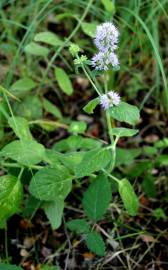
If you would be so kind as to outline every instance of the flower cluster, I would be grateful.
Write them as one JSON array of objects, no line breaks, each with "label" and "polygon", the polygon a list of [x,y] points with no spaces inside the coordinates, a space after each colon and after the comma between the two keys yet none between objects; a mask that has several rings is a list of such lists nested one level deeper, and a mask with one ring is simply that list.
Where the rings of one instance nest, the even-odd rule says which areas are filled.
[{"label": "flower cluster", "polygon": [[109,107],[113,107],[115,104],[115,106],[119,105],[120,101],[120,97],[118,93],[117,95],[117,93],[113,91],[109,91],[108,93],[100,96],[100,103],[104,110],[105,108],[105,110],[109,108]]},{"label": "flower cluster", "polygon": [[119,65],[119,61],[117,56],[115,53],[116,48],[117,50],[117,45],[118,41],[119,33],[116,27],[110,22],[106,22],[98,26],[96,32],[96,36],[94,42],[99,51],[92,59],[92,65],[95,69],[100,70],[108,70],[110,66],[116,67]]},{"label": "flower cluster", "polygon": [[94,69],[101,70],[107,70],[109,69],[109,65],[112,65],[113,67],[117,67],[119,64],[118,58],[116,54],[112,52],[100,52],[102,51],[99,52],[93,56],[92,61],[92,66],[96,68]]},{"label": "flower cluster", "polygon": [[108,22],[107,22],[98,26],[96,31],[95,44],[98,49],[103,52],[107,52],[109,50],[114,51],[116,48],[117,50],[117,45],[118,41],[119,33],[117,29],[112,23]]}]

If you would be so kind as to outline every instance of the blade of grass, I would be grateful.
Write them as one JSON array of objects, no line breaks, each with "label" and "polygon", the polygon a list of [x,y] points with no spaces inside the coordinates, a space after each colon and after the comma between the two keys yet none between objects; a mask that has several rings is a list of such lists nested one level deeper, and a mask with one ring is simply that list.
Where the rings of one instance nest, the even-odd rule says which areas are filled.
[{"label": "blade of grass", "polygon": [[162,62],[158,49],[155,43],[155,41],[147,26],[143,21],[140,16],[139,16],[133,11],[125,7],[119,7],[123,10],[124,10],[129,13],[136,18],[138,22],[139,22],[146,33],[149,39],[154,52],[154,54],[162,76],[164,87],[164,98],[165,112],[168,113],[168,88],[166,76]]}]

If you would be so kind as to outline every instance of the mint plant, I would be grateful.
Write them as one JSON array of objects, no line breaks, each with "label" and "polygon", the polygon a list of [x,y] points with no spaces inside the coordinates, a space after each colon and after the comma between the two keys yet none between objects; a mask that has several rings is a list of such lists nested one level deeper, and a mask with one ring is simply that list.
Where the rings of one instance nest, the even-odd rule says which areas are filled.
[{"label": "mint plant", "polygon": [[[138,199],[129,180],[125,179],[119,179],[114,175],[114,171],[116,160],[116,151],[117,143],[120,137],[129,137],[137,134],[138,130],[124,127],[112,127],[112,120],[117,120],[135,126],[139,119],[139,111],[137,107],[121,101],[119,94],[112,90],[108,90],[108,84],[109,76],[108,71],[112,68],[119,69],[119,61],[116,52],[119,34],[118,30],[112,23],[108,22],[97,27],[96,32],[96,37],[94,42],[99,51],[92,59],[91,63],[88,62],[87,57],[83,55],[79,57],[80,48],[73,44],[70,47],[70,51],[73,56],[75,56],[74,62],[77,66],[82,68],[86,76],[89,80],[98,95],[98,97],[88,103],[84,108],[85,112],[92,114],[99,103],[105,112],[109,138],[109,144],[85,153],[81,161],[75,169],[75,173],[78,178],[88,176],[94,173],[94,177],[90,178],[91,184],[84,194],[83,203],[84,211],[87,217],[93,224],[101,219],[105,213],[111,200],[111,188],[109,180],[115,181],[117,183],[120,196],[129,215],[134,216],[136,215],[139,207]],[[93,230],[88,233],[88,226],[85,232],[86,243],[89,249],[100,255],[104,255],[105,248],[100,234]],[[75,220],[68,223],[68,227],[73,231],[76,229],[79,234],[78,226],[86,229],[85,220]],[[98,86],[97,78],[94,73],[89,69],[89,63],[96,69],[102,71],[97,76],[102,76],[104,83],[104,90]]]},{"label": "mint plant", "polygon": [[[118,127],[114,125],[114,121],[123,122],[134,127],[139,119],[139,111],[137,107],[123,101],[119,94],[116,91],[109,89],[109,77],[111,68],[115,71],[119,69],[119,61],[116,53],[119,35],[117,28],[110,22],[98,26],[96,32],[95,45],[99,51],[90,62],[85,55],[81,55],[81,51],[78,45],[74,44],[70,44],[69,50],[74,59],[75,68],[78,73],[81,68],[98,96],[93,99],[84,107],[84,111],[89,114],[94,113],[95,108],[100,105],[106,119],[109,142],[105,142],[97,138],[91,138],[84,136],[87,126],[85,122],[81,121],[72,121],[69,123],[62,115],[59,109],[55,108],[52,103],[45,99],[43,101],[43,107],[57,118],[62,120],[62,124],[39,120],[35,118],[32,122],[24,117],[14,115],[11,105],[8,98],[20,98],[20,89],[24,87],[25,93],[35,87],[35,83],[27,77],[21,79],[14,83],[11,88],[13,94],[8,93],[6,89],[2,87],[1,91],[7,107],[6,111],[1,110],[16,138],[11,142],[7,143],[2,149],[0,153],[0,159],[1,165],[4,169],[5,175],[0,177],[0,203],[1,209],[0,218],[0,227],[5,227],[6,222],[11,215],[20,211],[20,206],[24,200],[25,209],[31,204],[32,212],[36,211],[39,206],[43,209],[53,229],[57,229],[61,225],[64,208],[67,196],[72,191],[74,180],[80,187],[81,179],[88,176],[90,183],[88,188],[83,195],[82,204],[85,216],[83,219],[71,220],[67,222],[67,227],[78,234],[82,235],[89,249],[102,257],[105,253],[105,244],[101,235],[96,229],[96,224],[102,219],[108,208],[112,199],[112,185],[114,181],[117,186],[119,194],[126,210],[129,215],[134,216],[137,214],[139,206],[138,199],[131,184],[128,179],[122,178],[118,178],[114,170],[119,159],[119,154],[123,158],[122,149],[117,148],[117,143],[121,137],[131,137],[138,133],[138,130],[134,128]],[[70,136],[54,144],[51,149],[47,149],[40,143],[35,140],[31,132],[30,125],[38,124],[51,128],[52,124],[61,126],[69,131]],[[50,50],[38,44],[38,42],[46,43],[52,46],[60,46],[63,42],[56,36],[48,32],[43,32],[36,35],[34,41],[27,45],[25,49],[26,53],[46,57]],[[73,90],[71,82],[65,71],[61,68],[55,67],[55,73],[60,89],[68,95],[72,94]],[[30,196],[25,204],[23,191],[24,181],[24,172],[29,171],[31,177],[28,189]],[[38,99],[34,101],[35,109],[39,107],[38,114],[40,119],[42,109],[41,104]],[[32,208],[32,201],[35,202]],[[100,85],[103,81],[104,85]],[[22,106],[20,110],[22,114]],[[14,167],[16,171],[12,170]]]}]

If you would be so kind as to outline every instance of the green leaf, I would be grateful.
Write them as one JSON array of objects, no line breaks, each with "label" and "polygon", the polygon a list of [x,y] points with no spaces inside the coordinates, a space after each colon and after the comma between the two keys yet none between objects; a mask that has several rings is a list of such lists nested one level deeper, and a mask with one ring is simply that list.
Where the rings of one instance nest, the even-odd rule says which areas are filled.
[{"label": "green leaf", "polygon": [[34,88],[36,87],[36,83],[31,79],[27,77],[20,79],[15,82],[15,83],[11,85],[10,90],[12,93],[13,94],[17,96],[23,95],[29,91],[30,91]]},{"label": "green leaf", "polygon": [[157,163],[161,166],[168,166],[168,155],[167,154],[163,154],[159,156],[156,158],[156,163]]},{"label": "green leaf", "polygon": [[72,135],[67,138],[60,141],[54,144],[53,149],[54,149],[58,151],[71,151],[81,149],[88,149],[86,150],[94,149],[100,147],[101,147],[102,143],[100,141],[90,138],[85,138],[79,135]]},{"label": "green leaf", "polygon": [[0,270],[24,270],[20,267],[15,265],[8,264],[0,263]]},{"label": "green leaf", "polygon": [[155,208],[157,209],[153,210],[153,216],[158,220],[163,219],[163,220],[167,219],[167,217],[163,209],[161,208]]},{"label": "green leaf", "polygon": [[152,175],[148,174],[150,175],[146,174],[148,175],[145,174],[142,184],[142,187],[146,195],[149,197],[155,198],[156,197],[156,193],[155,182],[154,183],[155,179]]},{"label": "green leaf", "polygon": [[135,148],[130,149],[126,149],[117,147],[116,150],[116,162],[115,166],[117,167],[121,165],[129,165],[134,162],[135,158],[139,156],[141,154],[141,150],[139,149],[133,149]]},{"label": "green leaf", "polygon": [[87,113],[89,114],[93,114],[94,110],[99,103],[100,103],[100,99],[98,98],[94,98],[96,99],[92,99],[88,104],[84,106],[83,110]]},{"label": "green leaf", "polygon": [[64,153],[57,153],[57,157],[58,157],[60,162],[67,167],[74,175],[75,171],[75,170],[79,163],[81,163],[82,160],[85,153],[86,152],[79,151],[81,152],[78,152],[74,151],[76,152],[71,152],[63,154]]},{"label": "green leaf", "polygon": [[51,149],[46,149],[46,162],[47,162],[49,163],[51,167],[56,167],[56,169],[58,165],[61,165],[61,162],[59,160],[59,155],[57,154],[60,154],[56,151]]},{"label": "green leaf", "polygon": [[32,55],[39,56],[47,57],[47,56],[49,53],[49,49],[40,45],[37,44],[33,42],[32,42],[28,44],[24,49],[25,52]]},{"label": "green leaf", "polygon": [[83,219],[75,219],[73,220],[72,220],[66,223],[67,226],[69,230],[70,230],[77,233],[78,234],[89,233],[91,230],[91,228],[87,221]]},{"label": "green leaf", "polygon": [[119,193],[124,204],[125,208],[127,211],[129,215],[133,216],[137,215],[138,210],[139,206],[139,202],[137,197],[132,186],[128,180],[127,179],[123,179],[119,181]]},{"label": "green leaf", "polygon": [[7,219],[12,215],[17,212],[18,209],[23,196],[23,190],[21,182],[14,176],[10,175],[0,176],[0,210],[1,208],[0,215],[0,221],[2,221]]},{"label": "green leaf", "polygon": [[55,116],[56,118],[61,119],[62,117],[62,115],[59,109],[49,101],[47,99],[43,98],[43,105],[45,110]]},{"label": "green leaf", "polygon": [[86,131],[87,127],[86,123],[83,121],[72,121],[68,130],[69,130],[69,132],[76,134],[80,133],[84,133]]},{"label": "green leaf", "polygon": [[56,266],[42,265],[41,268],[42,266],[41,270],[58,270],[60,269]]},{"label": "green leaf", "polygon": [[111,117],[121,122],[125,122],[131,125],[135,125],[138,121],[140,117],[139,111],[137,107],[124,102],[120,102],[120,104],[109,109],[109,110]]},{"label": "green leaf", "polygon": [[93,177],[92,182],[87,190],[84,194],[84,196],[82,202],[83,207],[86,214],[91,220],[97,221],[101,219],[105,213],[108,207],[112,196],[111,193],[111,189],[110,184],[107,178],[107,177],[102,174],[95,179]]},{"label": "green leaf", "polygon": [[156,141],[154,145],[156,148],[167,148],[168,146],[168,138],[166,137],[161,140]]},{"label": "green leaf", "polygon": [[72,186],[72,179],[73,177],[69,172],[64,166],[57,166],[57,168],[52,168],[46,167],[40,170],[35,174],[30,183],[29,190],[32,195],[38,199],[46,201],[54,201],[57,197],[64,198],[66,197],[71,190]]},{"label": "green leaf", "polygon": [[12,128],[16,135],[18,137],[23,140],[31,140],[32,138],[32,136],[30,132],[29,127],[28,121],[24,118],[20,117],[10,117],[9,119],[8,117],[8,122],[10,127]]},{"label": "green leaf", "polygon": [[34,197],[30,195],[27,199],[26,201],[23,209],[22,212],[23,217],[28,219],[31,218],[32,214],[35,213],[37,209],[38,209],[41,204],[41,202]]},{"label": "green leaf", "polygon": [[62,197],[58,197],[54,199],[55,200],[51,202],[47,202],[43,204],[43,207],[46,215],[49,220],[53,230],[54,230],[60,227],[62,220],[64,205],[64,199]]},{"label": "green leaf", "polygon": [[100,234],[96,232],[91,232],[86,235],[86,243],[89,250],[100,256],[104,256],[105,254],[105,244]]},{"label": "green leaf", "polygon": [[15,103],[14,106],[14,112],[18,115],[25,118],[32,120],[41,119],[43,115],[42,106],[42,105],[41,101],[37,95],[33,96],[27,96],[23,99],[21,103]]},{"label": "green leaf", "polygon": [[143,146],[143,153],[149,156],[152,156],[157,154],[158,153],[158,149],[156,147],[152,146]]},{"label": "green leaf", "polygon": [[114,4],[112,0],[101,0],[101,1],[105,8],[108,12],[113,13],[115,12],[115,8]]},{"label": "green leaf", "polygon": [[59,86],[63,92],[70,96],[73,92],[73,89],[72,84],[68,76],[65,71],[61,68],[57,68],[59,67],[55,68],[55,77],[57,81]]},{"label": "green leaf", "polygon": [[27,166],[31,166],[38,163],[43,160],[45,160],[45,149],[43,145],[36,142],[37,141],[31,140],[27,140],[21,141],[17,140],[10,143],[3,148],[0,153],[0,156],[4,156],[4,157],[12,159],[23,165]]},{"label": "green leaf", "polygon": [[76,176],[80,178],[81,177],[88,176],[94,172],[98,171],[106,167],[111,159],[111,154],[109,150],[105,148],[99,148],[101,149],[97,149],[86,152],[80,164],[78,164],[75,171]]},{"label": "green leaf", "polygon": [[112,134],[118,137],[125,137],[123,136],[127,137],[130,137],[138,133],[138,130],[136,129],[122,128],[123,127],[119,128],[112,128]]},{"label": "green leaf", "polygon": [[83,32],[87,35],[93,38],[95,37],[97,24],[95,23],[90,23],[84,22],[81,24]]},{"label": "green leaf", "polygon": [[138,177],[143,174],[145,173],[145,174],[153,168],[153,162],[149,160],[145,161],[142,161],[138,163],[135,162],[131,164],[130,168],[129,166],[127,173],[129,173],[127,174],[134,178],[137,177]]},{"label": "green leaf", "polygon": [[37,42],[41,42],[54,46],[59,46],[63,44],[63,41],[55,34],[49,31],[45,31],[47,32],[41,32],[36,34],[34,38],[35,41]]}]

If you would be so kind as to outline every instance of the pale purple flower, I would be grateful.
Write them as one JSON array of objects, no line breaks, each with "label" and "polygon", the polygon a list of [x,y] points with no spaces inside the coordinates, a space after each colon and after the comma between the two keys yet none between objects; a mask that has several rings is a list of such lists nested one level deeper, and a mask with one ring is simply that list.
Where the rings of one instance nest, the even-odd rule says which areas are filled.
[{"label": "pale purple flower", "polygon": [[106,94],[100,96],[100,103],[103,108],[104,109],[106,110],[107,109],[114,106],[114,105],[117,106],[119,105],[121,100],[120,101],[120,97],[119,94],[113,91],[111,91]]},{"label": "pale purple flower", "polygon": [[108,52],[108,51],[106,52],[99,52],[93,56],[91,63],[94,68],[98,70],[108,70],[110,66],[114,67],[114,68],[118,66],[119,66],[119,62],[118,58],[116,54],[112,52]]},{"label": "pale purple flower", "polygon": [[113,91],[111,91],[106,94],[110,97],[109,98],[113,105],[118,106],[120,102],[120,98],[119,94]]},{"label": "pale purple flower", "polygon": [[113,52],[116,48],[117,50],[117,45],[118,41],[119,33],[117,29],[114,25],[114,24],[110,22],[107,22],[102,24],[98,26],[97,27],[96,32],[96,36],[94,42],[96,46],[100,51],[105,52],[109,51]]},{"label": "pale purple flower", "polygon": [[105,94],[103,95],[101,95],[100,98],[100,103],[104,110],[105,108],[105,110],[108,109],[110,104],[109,103],[109,99],[107,95]]}]

